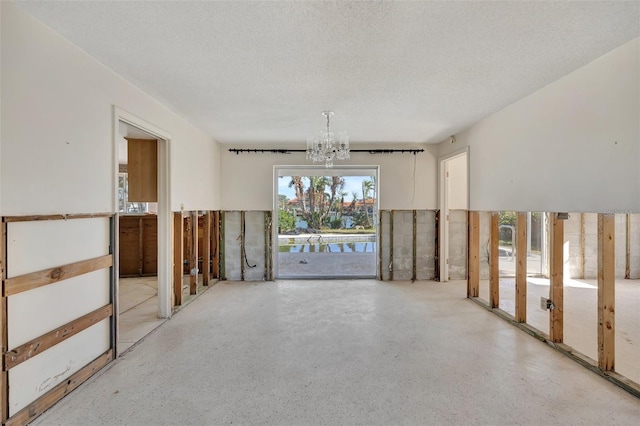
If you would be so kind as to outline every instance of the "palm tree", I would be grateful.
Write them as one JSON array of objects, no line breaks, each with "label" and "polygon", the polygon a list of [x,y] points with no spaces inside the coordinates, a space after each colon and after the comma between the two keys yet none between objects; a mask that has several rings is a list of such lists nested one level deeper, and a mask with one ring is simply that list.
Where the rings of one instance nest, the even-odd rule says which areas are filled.
[{"label": "palm tree", "polygon": [[302,181],[302,177],[298,176],[292,176],[290,181],[288,185],[289,188],[294,187],[297,199],[300,204],[301,202],[303,212],[306,211],[306,206],[304,194],[304,182]]},{"label": "palm tree", "polygon": [[371,193],[375,191],[375,185],[373,181],[371,180],[367,180],[362,182],[363,201],[363,205],[366,215],[367,213],[367,218],[369,217],[368,212],[366,205],[366,201],[368,197],[369,198]]}]

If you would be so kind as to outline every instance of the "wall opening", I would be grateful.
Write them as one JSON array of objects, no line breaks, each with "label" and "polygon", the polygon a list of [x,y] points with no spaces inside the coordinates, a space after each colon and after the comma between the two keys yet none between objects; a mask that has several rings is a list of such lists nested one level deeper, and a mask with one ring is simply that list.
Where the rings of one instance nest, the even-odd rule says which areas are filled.
[{"label": "wall opening", "polygon": [[275,273],[277,278],[375,278],[377,274],[378,209],[378,167],[336,167],[329,169],[322,167],[276,167],[274,191],[275,221],[274,231]]}]

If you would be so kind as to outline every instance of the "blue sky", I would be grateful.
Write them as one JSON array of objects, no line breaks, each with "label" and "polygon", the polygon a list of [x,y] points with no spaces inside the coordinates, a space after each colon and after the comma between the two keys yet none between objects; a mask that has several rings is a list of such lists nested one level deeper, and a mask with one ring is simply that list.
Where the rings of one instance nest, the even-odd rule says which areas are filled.
[{"label": "blue sky", "polygon": [[[344,190],[349,194],[345,197],[345,201],[352,201],[352,192],[357,192],[360,199],[362,196],[362,181],[367,180],[372,180],[372,176],[344,176],[345,182]],[[296,198],[294,188],[289,188],[288,185],[291,180],[291,176],[286,176],[278,178],[278,193],[286,195],[290,199]],[[308,179],[303,178],[307,187],[308,185]]]}]

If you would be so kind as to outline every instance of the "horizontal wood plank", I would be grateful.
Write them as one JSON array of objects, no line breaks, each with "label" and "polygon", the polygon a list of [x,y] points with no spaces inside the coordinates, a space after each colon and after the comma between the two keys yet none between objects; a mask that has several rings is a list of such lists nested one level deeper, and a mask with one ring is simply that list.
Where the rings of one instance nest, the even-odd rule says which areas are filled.
[{"label": "horizontal wood plank", "polygon": [[64,325],[24,344],[4,354],[4,365],[6,371],[37,355],[109,317],[113,315],[113,305],[109,304]]},{"label": "horizontal wood plank", "polygon": [[2,218],[6,222],[24,222],[35,221],[58,220],[83,219],[90,218],[94,218],[111,217],[115,215],[112,213],[86,213],[82,214],[63,214],[41,215],[15,216],[6,216]]},{"label": "horizontal wood plank", "polygon": [[18,412],[6,421],[7,426],[25,425],[31,422],[37,417],[52,406],[62,398],[75,389],[106,365],[113,360],[113,350],[111,349],[104,353],[84,367],[56,386],[51,390]]},{"label": "horizontal wood plank", "polygon": [[106,255],[95,258],[61,266],[6,279],[4,283],[4,296],[9,296],[67,279],[84,274],[113,266],[113,255]]}]

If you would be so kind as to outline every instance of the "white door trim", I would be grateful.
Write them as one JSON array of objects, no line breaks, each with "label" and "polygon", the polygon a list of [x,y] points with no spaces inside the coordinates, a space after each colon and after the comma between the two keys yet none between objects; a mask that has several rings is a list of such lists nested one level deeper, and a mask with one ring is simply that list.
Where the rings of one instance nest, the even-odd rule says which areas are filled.
[{"label": "white door trim", "polygon": [[467,160],[467,209],[470,205],[470,172],[469,147],[465,147],[461,149],[446,155],[439,158],[439,169],[438,173],[439,179],[439,206],[441,217],[439,228],[439,261],[440,269],[439,273],[441,282],[449,281],[449,268],[447,263],[449,252],[449,223],[447,219],[447,213],[449,209],[448,190],[448,180],[446,179],[447,165],[449,161],[459,157],[466,156]]},{"label": "white door trim", "polygon": [[[170,190],[170,156],[172,135],[159,127],[113,105],[113,211],[116,212],[115,229],[116,242],[114,251],[116,264],[113,269],[118,271],[118,255],[119,250],[118,231],[118,161],[119,123],[123,122],[150,134],[158,139],[158,269],[158,318],[170,318],[172,313],[172,287],[171,283],[172,275],[172,238]],[[118,275],[116,271],[116,292],[118,289]]]}]

